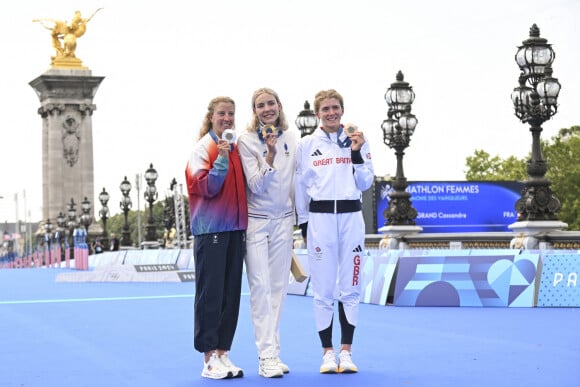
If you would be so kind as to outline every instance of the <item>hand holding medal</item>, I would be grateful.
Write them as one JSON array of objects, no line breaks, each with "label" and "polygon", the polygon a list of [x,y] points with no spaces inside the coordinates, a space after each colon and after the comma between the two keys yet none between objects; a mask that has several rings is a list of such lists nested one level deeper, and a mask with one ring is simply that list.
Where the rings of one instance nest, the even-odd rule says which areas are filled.
[{"label": "hand holding medal", "polygon": [[278,135],[278,131],[274,125],[268,124],[270,125],[264,125],[261,129],[261,136],[263,140],[267,147],[266,161],[269,165],[273,167],[273,163],[276,152],[276,146]]},{"label": "hand holding medal", "polygon": [[344,126],[344,131],[349,138],[352,142],[351,149],[356,151],[361,149],[362,145],[365,141],[363,133],[361,132],[355,124],[349,123]]}]

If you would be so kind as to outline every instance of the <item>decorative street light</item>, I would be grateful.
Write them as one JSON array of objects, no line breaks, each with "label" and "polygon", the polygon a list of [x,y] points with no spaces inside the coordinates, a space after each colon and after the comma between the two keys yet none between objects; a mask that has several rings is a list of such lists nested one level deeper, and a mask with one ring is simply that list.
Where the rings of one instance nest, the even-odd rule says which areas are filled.
[{"label": "decorative street light", "polygon": [[48,218],[45,224],[45,239],[47,255],[47,259],[45,263],[47,265],[51,265],[53,259],[52,255],[53,235],[52,230],[53,232],[53,225],[50,220]]},{"label": "decorative street light", "polygon": [[147,186],[144,193],[145,200],[149,203],[149,216],[148,223],[146,227],[146,241],[157,241],[155,226],[153,218],[153,202],[157,199],[158,195],[155,183],[158,177],[158,173],[153,167],[152,162],[147,170],[146,169],[145,176]]},{"label": "decorative street light", "polygon": [[62,238],[64,234],[65,236],[66,222],[66,218],[62,211],[59,213],[56,218],[57,226],[56,238],[56,242],[61,249],[61,260],[62,260],[64,253],[64,249],[62,249]]},{"label": "decorative street light", "polygon": [[72,197],[68,206],[67,211],[68,219],[67,223],[70,240],[69,249],[69,257],[73,258],[74,254],[74,231],[77,226],[76,209],[76,205]]},{"label": "decorative street light", "polygon": [[65,230],[66,226],[66,219],[65,215],[60,211],[56,218],[57,226],[57,232],[60,234]]},{"label": "decorative street light", "polygon": [[53,224],[51,222],[48,218],[45,224],[45,232],[47,236],[50,235],[52,235],[53,228]]},{"label": "decorative street light", "polygon": [[[163,222],[166,229],[170,232],[172,228],[177,226],[176,212],[175,205],[175,193],[174,188],[177,183],[176,179],[174,177],[170,183],[170,186],[165,197],[164,212]],[[169,194],[170,196],[166,195]]]},{"label": "decorative street light", "polygon": [[122,232],[121,245],[124,246],[131,246],[132,244],[128,222],[128,213],[131,208],[132,204],[129,194],[131,189],[131,183],[128,181],[126,175],[121,183],[120,188],[123,196],[120,203],[120,207],[124,214],[124,224]]},{"label": "decorative street light", "polygon": [[306,137],[304,136],[309,135],[318,127],[318,120],[314,112],[310,108],[310,103],[306,100],[304,104],[304,109],[300,112],[295,121],[296,126],[297,126],[301,133],[301,137]]},{"label": "decorative street light", "polygon": [[87,236],[88,234],[88,230],[91,223],[91,218],[90,214],[91,208],[91,203],[85,195],[84,199],[81,203],[81,208],[82,214],[80,218],[80,222],[83,226],[87,232]]},{"label": "decorative street light", "polygon": [[552,77],[552,63],[555,57],[555,53],[546,39],[540,37],[540,31],[536,24],[533,24],[530,30],[528,39],[524,40],[515,55],[515,59],[521,71],[519,78],[519,86],[514,89],[511,95],[516,115],[523,123],[529,124],[532,135],[532,152],[527,164],[528,179],[524,183],[521,197],[514,206],[518,214],[518,221],[557,220],[556,212],[560,210],[560,202],[552,193],[550,187],[551,183],[545,176],[547,169],[547,164],[542,155],[540,137],[542,130],[541,125],[552,117],[557,111],[557,99],[561,86],[557,79]]},{"label": "decorative street light", "polygon": [[110,196],[106,191],[104,187],[102,191],[99,195],[99,200],[102,206],[101,211],[100,209],[99,214],[103,223],[103,237],[107,239],[107,231],[106,224],[109,214],[109,210],[107,204],[110,198]]},{"label": "decorative street light", "polygon": [[85,195],[83,202],[82,200],[81,205],[81,209],[82,213],[79,220],[83,227],[85,231],[86,241],[82,241],[88,243],[89,245],[89,227],[92,222],[91,215],[90,216],[91,207],[91,203]]},{"label": "decorative street light", "polygon": [[67,209],[68,219],[67,225],[72,234],[72,232],[76,226],[77,222],[76,217],[76,205],[73,198],[71,198],[70,202]]},{"label": "decorative street light", "polygon": [[415,219],[417,215],[417,211],[413,208],[410,200],[411,194],[406,191],[408,184],[403,171],[403,163],[404,149],[408,147],[416,126],[418,122],[416,118],[411,112],[411,106],[415,97],[414,91],[404,79],[403,73],[399,71],[396,76],[396,82],[392,83],[385,93],[385,99],[389,107],[388,113],[388,118],[384,120],[381,127],[383,131],[383,141],[388,147],[395,150],[397,161],[396,174],[392,181],[393,190],[389,195],[390,198],[388,207],[384,212],[384,216],[386,220],[386,225],[415,225]]}]

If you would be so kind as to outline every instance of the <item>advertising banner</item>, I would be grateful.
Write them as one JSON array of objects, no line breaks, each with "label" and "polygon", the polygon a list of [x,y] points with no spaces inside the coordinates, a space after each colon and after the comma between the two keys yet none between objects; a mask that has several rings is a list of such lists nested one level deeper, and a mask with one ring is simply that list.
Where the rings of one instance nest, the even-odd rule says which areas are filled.
[{"label": "advertising banner", "polygon": [[[460,181],[454,182],[433,181],[429,182],[409,182],[407,190],[411,195],[412,206],[417,210],[418,215],[415,220],[417,225],[423,228],[423,233],[480,232],[512,231],[507,226],[517,221],[517,214],[515,210],[515,203],[520,198],[523,187],[523,183],[512,181]],[[377,229],[387,224],[383,213],[389,206],[389,194],[393,190],[389,181],[377,181],[375,186]]]},{"label": "advertising banner", "polygon": [[578,275],[580,272],[580,254],[576,253],[569,254],[553,254],[543,255],[542,260],[542,270],[540,282],[537,307],[576,307],[580,306],[580,287],[578,283]]},{"label": "advertising banner", "polygon": [[469,251],[465,251],[465,256],[431,256],[403,257],[399,258],[399,264],[395,283],[394,304],[398,306],[445,306],[534,307],[539,254],[529,253],[506,255],[469,255]]},{"label": "advertising banner", "polygon": [[362,281],[361,294],[361,302],[380,305],[386,305],[388,297],[389,290],[392,284],[397,263],[400,254],[402,250],[389,250],[369,249],[368,254],[363,261],[361,281]]}]

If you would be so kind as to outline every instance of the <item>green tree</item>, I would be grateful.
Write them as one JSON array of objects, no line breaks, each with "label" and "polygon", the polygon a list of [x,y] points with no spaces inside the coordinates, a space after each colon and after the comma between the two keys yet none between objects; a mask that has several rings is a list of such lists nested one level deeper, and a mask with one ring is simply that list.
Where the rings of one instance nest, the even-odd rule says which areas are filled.
[{"label": "green tree", "polygon": [[[568,129],[561,129],[558,134],[547,141],[542,140],[541,145],[544,158],[548,164],[548,170],[546,177],[552,181],[551,187],[555,195],[560,201],[562,206],[558,214],[559,219],[568,224],[568,230],[580,230],[580,201],[578,193],[580,189],[580,126],[574,126]],[[502,160],[499,156],[492,156],[483,150],[475,150],[473,156],[468,156],[466,160],[467,170],[465,174],[466,180],[471,181],[480,180],[485,181],[512,180],[523,181],[527,179],[527,159],[518,159],[514,155]]]},{"label": "green tree", "polygon": [[491,181],[514,180],[520,181],[527,179],[526,162],[524,159],[519,159],[514,156],[511,156],[504,160],[497,156],[491,157],[490,154],[482,150],[476,150],[473,156],[468,156],[466,160],[466,165],[468,169],[466,173],[466,180],[471,181]]},{"label": "green tree", "polygon": [[542,142],[543,148],[543,154],[548,163],[548,171],[546,175],[552,182],[551,187],[562,206],[558,214],[560,220],[568,224],[569,230],[580,230],[580,126],[574,126],[568,129],[561,129],[557,135],[553,137],[550,142]]}]

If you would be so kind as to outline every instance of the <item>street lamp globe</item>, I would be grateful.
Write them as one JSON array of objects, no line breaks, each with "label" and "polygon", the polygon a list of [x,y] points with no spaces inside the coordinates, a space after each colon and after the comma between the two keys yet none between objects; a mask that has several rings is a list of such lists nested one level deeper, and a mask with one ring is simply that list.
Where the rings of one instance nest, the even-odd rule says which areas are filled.
[{"label": "street lamp globe", "polygon": [[158,177],[158,173],[157,172],[153,167],[152,163],[150,163],[150,166],[146,171],[144,176],[148,185],[154,185]]},{"label": "street lamp globe", "polygon": [[318,126],[318,119],[315,114],[310,108],[310,103],[306,100],[304,104],[304,108],[298,115],[295,121],[296,126],[297,126],[301,133],[301,137],[305,137],[306,135],[310,135]]},{"label": "street lamp globe", "polygon": [[51,219],[47,219],[45,225],[45,229],[46,235],[50,237],[52,234],[53,229],[53,225],[50,220]]},{"label": "street lamp globe", "polygon": [[120,185],[120,189],[122,193],[123,196],[127,196],[129,193],[132,187],[130,182],[128,181],[126,175]]},{"label": "street lamp globe", "polygon": [[415,94],[408,82],[404,82],[404,74],[399,70],[396,76],[396,81],[392,83],[386,92],[384,98],[388,105],[394,112],[397,117],[406,112],[406,108],[414,102]]},{"label": "street lamp globe", "polygon": [[390,147],[394,142],[396,131],[397,120],[393,119],[393,111],[389,109],[387,113],[388,118],[384,120],[381,126],[383,133],[383,140],[384,144]]},{"label": "street lamp globe", "polygon": [[56,218],[57,224],[59,228],[64,228],[65,226],[65,220],[66,222],[65,215],[60,211]]},{"label": "street lamp globe", "polygon": [[99,195],[99,200],[101,204],[103,207],[107,206],[107,204],[110,198],[110,196],[106,191],[104,187],[101,193]]},{"label": "street lamp globe", "polygon": [[76,226],[76,205],[73,198],[71,198],[70,202],[69,202],[67,210],[68,218],[68,225],[71,230]]},{"label": "street lamp globe", "polygon": [[555,58],[555,53],[546,39],[540,37],[540,31],[537,25],[534,23],[530,29],[529,38],[523,41],[521,46],[519,46],[515,56],[516,62],[522,71],[524,76],[529,79],[534,86],[544,77],[545,69],[551,66]]},{"label": "street lamp globe", "polygon": [[88,234],[88,230],[90,223],[91,225],[91,218],[90,214],[91,208],[91,203],[86,196],[81,203],[82,216],[81,214],[81,222]]},{"label": "street lamp globe", "polygon": [[83,212],[84,213],[85,213],[89,212],[91,208],[91,204],[87,197],[85,196],[83,201],[81,203],[81,208]]},{"label": "street lamp globe", "polygon": [[409,104],[406,110],[407,110],[399,119],[398,123],[401,128],[404,132],[404,134],[410,138],[413,134],[418,122],[417,118],[410,112],[411,108]]},{"label": "street lamp globe", "polygon": [[539,81],[536,87],[537,92],[540,98],[542,104],[546,106],[553,106],[554,111],[554,115],[557,109],[557,100],[561,87],[560,83],[557,79],[552,77],[552,73],[553,71],[551,67],[547,67],[545,73],[545,77]]}]

